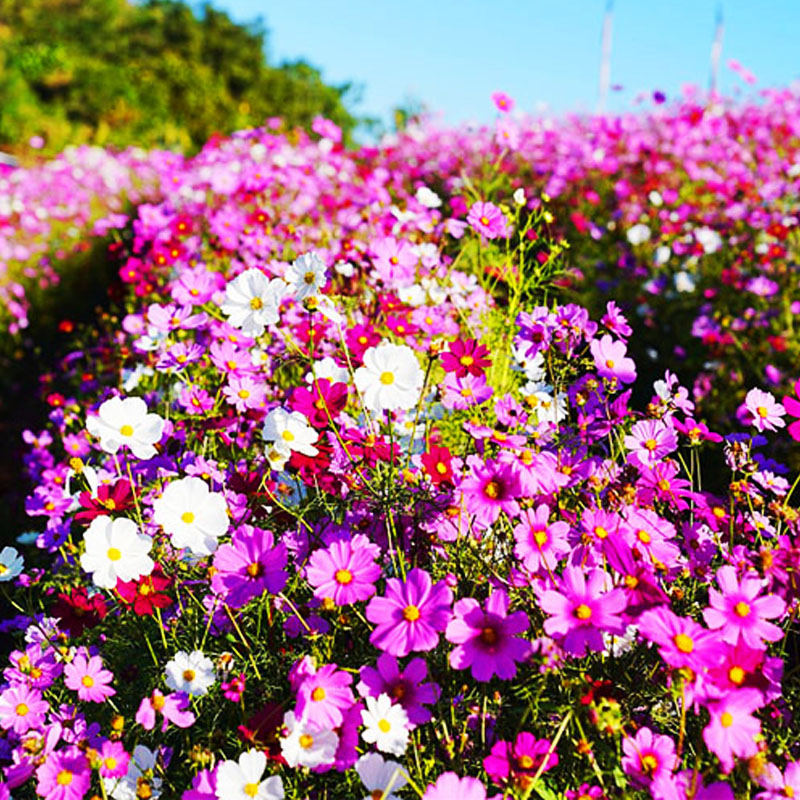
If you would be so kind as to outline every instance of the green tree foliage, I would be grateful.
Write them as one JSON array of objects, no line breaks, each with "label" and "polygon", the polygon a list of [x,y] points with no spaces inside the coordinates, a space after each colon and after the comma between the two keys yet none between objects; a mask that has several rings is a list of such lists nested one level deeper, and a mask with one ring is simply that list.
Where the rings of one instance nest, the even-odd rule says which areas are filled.
[{"label": "green tree foliage", "polygon": [[318,70],[303,61],[272,66],[265,59],[266,32],[260,23],[239,26],[225,13],[205,4],[198,12],[179,0],[152,0],[137,4],[124,0],[0,0],[0,148],[19,149],[31,136],[42,135],[50,152],[72,143],[178,147],[189,151],[200,146],[212,135],[262,124],[267,117],[281,116],[289,126],[308,126],[318,113],[330,118],[349,134],[358,122],[345,107],[353,92],[352,85],[330,86],[324,83]]}]

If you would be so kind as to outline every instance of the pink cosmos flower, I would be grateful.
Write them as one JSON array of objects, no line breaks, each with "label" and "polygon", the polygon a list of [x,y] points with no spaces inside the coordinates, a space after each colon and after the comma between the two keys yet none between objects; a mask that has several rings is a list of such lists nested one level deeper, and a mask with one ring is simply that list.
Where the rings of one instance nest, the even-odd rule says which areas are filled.
[{"label": "pink cosmos flower", "polygon": [[489,240],[507,236],[509,232],[505,218],[501,210],[490,202],[477,201],[471,207],[467,219],[468,224],[477,232]]},{"label": "pink cosmos flower", "polygon": [[101,776],[105,778],[118,778],[124,776],[127,772],[130,756],[124,748],[121,742],[116,741],[106,740],[103,744],[99,752],[99,771]]},{"label": "pink cosmos flower", "polygon": [[470,374],[458,378],[455,374],[448,374],[442,384],[442,404],[446,409],[464,410],[483,403],[491,397],[493,393],[492,387],[488,385],[485,375],[474,376]]},{"label": "pink cosmos flower", "polygon": [[701,672],[704,668],[716,665],[721,659],[723,652],[720,646],[720,638],[717,632],[707,630],[691,619],[680,617],[666,607],[659,607],[647,611],[639,617],[638,622],[641,636],[657,644],[661,656],[668,665],[675,669],[688,668],[697,673]]},{"label": "pink cosmos flower", "polygon": [[786,413],[786,408],[777,402],[771,393],[754,388],[749,391],[746,397],[742,413],[744,423],[753,425],[760,433],[766,430],[774,431],[785,426],[783,417]]},{"label": "pink cosmos flower", "polygon": [[376,667],[362,666],[360,672],[360,681],[356,688],[362,697],[378,697],[382,694],[386,694],[395,702],[399,703],[405,710],[411,727],[428,723],[432,718],[432,712],[422,704],[434,704],[442,693],[438,684],[424,682],[427,675],[427,662],[422,658],[414,658],[409,661],[404,670],[400,670],[397,659],[387,653],[382,653],[377,660]]},{"label": "pink cosmos flower", "polygon": [[500,91],[494,91],[491,96],[492,101],[498,110],[504,113],[507,113],[513,110],[515,104],[513,99],[505,93]]},{"label": "pink cosmos flower", "polygon": [[170,722],[181,728],[189,728],[195,721],[195,714],[189,710],[190,700],[189,695],[184,692],[174,692],[165,696],[160,690],[155,689],[151,696],[143,698],[135,716],[135,721],[147,730],[152,730],[155,726],[158,712],[163,716],[161,732],[165,732]]},{"label": "pink cosmos flower", "polygon": [[70,690],[77,691],[80,700],[91,702],[101,703],[117,693],[110,685],[114,677],[112,672],[103,668],[103,662],[100,656],[92,656],[87,660],[84,654],[79,654],[64,668],[65,684]]},{"label": "pink cosmos flower", "polygon": [[303,719],[315,725],[320,729],[332,729],[341,725],[344,713],[353,705],[355,699],[351,689],[352,675],[339,669],[335,664],[326,664],[302,680],[297,691],[296,715],[298,719]]},{"label": "pink cosmos flower", "polygon": [[214,398],[204,389],[194,385],[183,387],[178,398],[180,404],[189,415],[198,415],[205,414],[211,410],[214,406]]},{"label": "pink cosmos flower", "polygon": [[759,749],[756,739],[761,732],[760,722],[750,714],[761,705],[761,694],[753,689],[742,689],[729,694],[719,701],[709,704],[708,708],[711,719],[703,732],[703,739],[708,747],[719,759],[723,772],[728,773],[734,768],[735,758],[748,758],[756,754]]},{"label": "pink cosmos flower", "polygon": [[782,775],[775,767],[776,774],[768,789],[756,795],[754,800],[785,800],[785,798],[800,797],[800,762],[795,761],[787,764],[785,770]]},{"label": "pink cosmos flower", "polygon": [[653,467],[667,455],[677,449],[678,443],[674,430],[660,420],[649,419],[639,421],[632,426],[630,433],[624,437],[624,444],[631,453],[631,462],[646,467]]},{"label": "pink cosmos flower", "polygon": [[722,640],[734,646],[741,641],[754,649],[763,649],[763,640],[770,642],[778,641],[784,636],[781,628],[767,620],[781,617],[786,609],[786,602],[776,595],[759,596],[762,590],[761,578],[754,572],[748,573],[738,580],[735,566],[726,565],[717,570],[716,577],[721,593],[712,587],[709,591],[710,607],[704,610],[703,618],[710,629],[721,629]]},{"label": "pink cosmos flower", "polygon": [[485,612],[475,598],[460,599],[454,606],[454,616],[447,625],[445,637],[449,642],[459,645],[450,653],[449,662],[454,669],[470,669],[474,680],[487,683],[495,674],[502,680],[511,680],[517,673],[516,662],[524,660],[530,649],[529,643],[516,636],[529,628],[528,616],[522,610],[508,614],[509,596],[503,589],[495,589],[487,600]]},{"label": "pink cosmos flower", "polygon": [[663,774],[670,774],[675,766],[676,758],[675,745],[671,737],[654,733],[649,728],[645,727],[639,730],[634,737],[626,737],[622,744],[624,754],[621,764],[624,772],[633,778],[635,783],[641,787],[645,787]]},{"label": "pink cosmos flower", "polygon": [[521,731],[514,742],[500,740],[494,744],[489,755],[483,761],[484,770],[494,782],[503,786],[510,786],[524,792],[530,785],[535,774],[549,770],[558,764],[558,755],[554,752],[550,752],[551,742],[547,739],[537,739],[529,732]]},{"label": "pink cosmos flower", "polygon": [[514,529],[515,544],[514,553],[517,558],[521,559],[525,568],[531,573],[535,573],[542,569],[554,570],[561,558],[569,553],[571,548],[567,540],[569,525],[562,521],[549,522],[550,508],[545,505],[540,505],[533,509],[524,510],[520,518],[520,522]]},{"label": "pink cosmos flower", "polygon": [[366,609],[366,618],[376,626],[370,637],[370,642],[381,650],[397,657],[403,657],[414,651],[429,651],[436,647],[439,637],[438,633],[444,631],[451,616],[452,593],[443,581],[433,584],[428,573],[415,567],[408,574],[404,582],[397,578],[391,578],[387,580],[385,597],[372,597]]},{"label": "pink cosmos flower", "polygon": [[243,525],[234,533],[230,543],[222,546],[215,553],[213,565],[216,570],[211,581],[212,589],[223,597],[232,608],[239,608],[265,591],[275,594],[283,590],[287,580],[285,570],[287,555],[286,545],[282,542],[274,544],[273,533],[248,525]]},{"label": "pink cosmos flower", "polygon": [[87,756],[76,747],[70,747],[50,753],[43,764],[36,770],[37,781],[37,794],[50,800],[82,800],[89,788],[91,781],[91,770]]},{"label": "pink cosmos flower", "polygon": [[487,527],[493,524],[498,518],[501,512],[505,512],[510,518],[516,516],[519,512],[517,497],[521,494],[519,477],[514,466],[508,463],[488,461],[473,467],[472,474],[460,483],[459,488],[463,495],[467,511],[474,516],[478,524]]},{"label": "pink cosmos flower", "polygon": [[478,779],[471,777],[460,778],[456,773],[446,772],[439,777],[435,784],[429,785],[423,795],[421,800],[486,800],[486,788]]},{"label": "pink cosmos flower", "polygon": [[358,534],[348,541],[335,541],[327,548],[314,551],[310,557],[306,572],[306,577],[313,588],[315,597],[322,599],[329,598],[338,606],[345,605],[366,600],[375,593],[375,581],[381,576],[381,567],[374,562],[381,550],[363,534]]},{"label": "pink cosmos flower", "polygon": [[373,263],[378,274],[382,280],[388,283],[397,283],[404,285],[411,283],[414,279],[418,258],[411,243],[405,240],[399,240],[390,236],[370,242],[370,248],[373,254]]},{"label": "pink cosmos flower", "polygon": [[795,397],[788,396],[784,397],[782,401],[786,413],[793,417],[797,418],[794,422],[790,424],[787,430],[790,436],[796,441],[800,441],[800,379],[795,382],[794,389]]},{"label": "pink cosmos flower", "polygon": [[8,688],[0,694],[0,727],[21,735],[32,729],[38,729],[44,724],[45,716],[49,709],[49,705],[38,690],[21,685],[16,685]]},{"label": "pink cosmos flower", "polygon": [[593,339],[590,344],[590,349],[599,376],[610,380],[616,379],[625,384],[633,383],[636,378],[636,370],[634,361],[626,355],[627,347],[624,342],[613,339],[609,334],[605,334],[599,339]]},{"label": "pink cosmos flower", "polygon": [[238,412],[243,413],[250,409],[264,408],[266,403],[266,392],[265,385],[258,382],[252,377],[247,375],[239,377],[231,374],[227,384],[223,387],[222,392],[228,403],[232,404]]},{"label": "pink cosmos flower", "polygon": [[621,614],[626,608],[626,598],[621,589],[615,588],[609,591],[602,591],[608,578],[602,569],[592,569],[585,573],[582,569],[570,565],[565,568],[557,589],[544,591],[540,599],[541,608],[551,616],[544,623],[545,632],[551,637],[563,637],[562,647],[566,652],[580,656],[584,655],[587,645],[591,651],[601,651],[605,649],[601,632],[620,633],[624,630]]}]

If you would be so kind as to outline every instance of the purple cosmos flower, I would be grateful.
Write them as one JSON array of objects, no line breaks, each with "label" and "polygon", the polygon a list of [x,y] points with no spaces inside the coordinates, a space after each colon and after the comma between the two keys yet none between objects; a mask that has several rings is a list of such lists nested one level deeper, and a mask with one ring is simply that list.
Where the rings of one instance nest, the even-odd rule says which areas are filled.
[{"label": "purple cosmos flower", "polygon": [[216,571],[211,580],[212,589],[217,593],[223,595],[226,602],[234,608],[239,608],[265,591],[275,594],[281,591],[286,584],[287,578],[285,571],[287,556],[286,545],[281,542],[276,545],[272,533],[249,525],[243,525],[234,533],[230,543],[220,547],[215,554],[213,564]]},{"label": "purple cosmos flower", "polygon": [[785,600],[775,595],[758,596],[762,590],[761,578],[754,572],[748,573],[738,580],[735,567],[728,565],[722,567],[717,571],[716,576],[721,593],[712,587],[709,591],[710,608],[706,608],[703,613],[704,620],[710,629],[721,629],[722,640],[734,646],[741,641],[754,649],[763,649],[763,640],[771,642],[780,640],[783,636],[783,631],[776,625],[767,621],[782,616],[786,608]]},{"label": "purple cosmos flower", "polygon": [[761,723],[750,714],[761,705],[761,694],[753,689],[742,689],[728,694],[720,701],[709,704],[708,708],[711,719],[703,732],[703,739],[708,747],[719,759],[723,772],[728,773],[734,768],[734,757],[748,758],[756,754],[759,749],[756,738],[761,734]]},{"label": "purple cosmos flower", "polygon": [[638,731],[634,737],[626,737],[622,744],[624,755],[622,761],[622,768],[625,773],[633,778],[635,783],[641,787],[645,787],[662,775],[671,773],[675,765],[676,759],[675,745],[672,739],[668,736],[656,734],[648,728],[644,727]]},{"label": "purple cosmos flower", "polygon": [[381,550],[363,534],[358,534],[350,540],[333,542],[328,548],[314,551],[311,555],[306,570],[306,577],[313,588],[315,597],[322,599],[329,598],[338,606],[349,604],[366,600],[375,593],[375,581],[381,576],[381,568],[374,561]]},{"label": "purple cosmos flower", "polygon": [[492,203],[478,201],[472,205],[467,217],[468,224],[477,232],[488,239],[493,239],[507,236],[509,231],[505,218],[501,210]]},{"label": "purple cosmos flower", "polygon": [[54,647],[43,649],[40,643],[32,643],[23,651],[13,651],[8,658],[12,666],[5,668],[2,675],[11,684],[22,684],[41,690],[46,690],[61,673],[63,669],[62,665],[56,661]]},{"label": "purple cosmos flower", "polygon": [[549,522],[550,508],[545,505],[540,505],[534,509],[528,509],[522,513],[520,522],[513,531],[516,543],[514,553],[517,558],[521,559],[525,568],[533,574],[542,569],[555,569],[560,559],[571,550],[566,538],[570,527],[563,521]]},{"label": "purple cosmos flower", "polygon": [[631,453],[630,459],[633,463],[646,467],[653,467],[665,456],[677,449],[678,443],[676,435],[673,429],[660,420],[651,419],[639,421],[632,426],[630,433],[624,437],[624,444]]},{"label": "purple cosmos flower", "polygon": [[454,616],[447,625],[445,637],[450,642],[459,645],[450,653],[449,662],[454,669],[470,668],[473,678],[478,681],[487,682],[495,675],[504,680],[510,680],[517,674],[516,662],[524,660],[530,649],[529,643],[516,636],[529,628],[528,616],[520,610],[508,615],[509,597],[503,589],[495,589],[487,600],[485,612],[475,598],[465,598],[458,601],[454,608]]},{"label": "purple cosmos flower", "polygon": [[91,781],[91,770],[89,762],[85,754],[76,747],[70,747],[50,753],[44,762],[36,771],[37,782],[37,794],[50,800],[82,800],[89,788]]},{"label": "purple cosmos flower", "polygon": [[558,764],[558,755],[551,751],[551,742],[547,739],[536,739],[534,735],[523,730],[517,736],[514,742],[500,740],[494,744],[489,755],[483,761],[484,769],[492,780],[499,785],[512,787],[523,793],[530,787],[535,774],[549,770]]},{"label": "purple cosmos flower", "polygon": [[520,480],[515,468],[512,464],[500,462],[487,461],[473,466],[471,475],[460,483],[459,487],[464,497],[467,511],[474,516],[477,523],[486,527],[492,525],[503,510],[510,518],[519,514],[519,507],[516,499],[521,493]]},{"label": "purple cosmos flower", "polygon": [[767,430],[774,431],[785,426],[783,417],[786,413],[785,407],[776,401],[772,394],[755,388],[748,392],[741,413],[744,422],[753,426],[760,432]]},{"label": "purple cosmos flower", "polygon": [[114,677],[112,672],[103,668],[103,662],[100,656],[93,656],[88,659],[83,653],[79,653],[64,669],[65,685],[70,689],[77,692],[80,700],[101,703],[117,693],[110,685]]},{"label": "purple cosmos flower", "polygon": [[625,384],[633,383],[636,378],[636,370],[634,361],[626,355],[627,349],[625,342],[613,339],[610,335],[606,334],[599,339],[593,339],[590,344],[590,349],[599,376],[610,380],[616,379]]},{"label": "purple cosmos flower", "polygon": [[312,674],[308,675],[300,682],[297,692],[296,716],[315,725],[320,729],[332,729],[342,724],[344,714],[353,704],[355,699],[351,690],[352,676],[340,669],[334,664],[326,664]]},{"label": "purple cosmos flower", "polygon": [[360,672],[360,681],[356,688],[362,697],[378,697],[382,694],[388,695],[394,702],[398,702],[405,710],[411,727],[429,722],[432,718],[432,712],[422,704],[434,704],[442,693],[438,684],[423,682],[427,676],[427,662],[422,658],[414,658],[410,660],[403,671],[400,670],[397,659],[387,653],[382,653],[377,660],[376,667],[362,666]]},{"label": "purple cosmos flower", "polygon": [[147,730],[152,730],[155,726],[158,712],[163,716],[161,732],[165,732],[170,722],[181,728],[189,728],[195,721],[195,714],[189,709],[190,701],[189,695],[184,692],[174,692],[166,696],[156,688],[150,696],[143,698],[135,716],[135,721]]},{"label": "purple cosmos flower", "polygon": [[594,569],[587,572],[577,567],[567,566],[561,578],[558,589],[544,591],[540,600],[541,608],[551,616],[544,623],[545,632],[552,637],[563,637],[562,647],[569,653],[580,656],[584,655],[587,645],[591,651],[601,651],[605,649],[601,632],[621,633],[625,628],[620,615],[626,608],[625,594],[618,588],[603,592],[608,576],[600,569]]},{"label": "purple cosmos flower", "polygon": [[395,578],[388,578],[385,597],[372,597],[366,609],[366,618],[377,626],[371,635],[370,642],[383,651],[399,658],[415,651],[428,651],[435,648],[439,640],[438,632],[444,631],[451,616],[452,593],[443,581],[433,584],[428,573],[415,567],[408,574],[405,582]]}]

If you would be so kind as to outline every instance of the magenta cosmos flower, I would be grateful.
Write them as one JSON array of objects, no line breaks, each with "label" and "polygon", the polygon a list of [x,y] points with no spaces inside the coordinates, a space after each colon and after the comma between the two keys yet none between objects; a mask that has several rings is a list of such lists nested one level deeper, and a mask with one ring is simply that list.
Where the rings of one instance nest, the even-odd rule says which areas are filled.
[{"label": "magenta cosmos flower", "polygon": [[760,722],[750,714],[761,705],[761,695],[756,689],[742,689],[730,693],[718,702],[709,704],[708,708],[711,719],[703,732],[703,738],[707,746],[719,759],[723,772],[728,773],[734,768],[734,757],[749,758],[759,751],[757,740],[761,732]]},{"label": "magenta cosmos flower", "polygon": [[476,231],[488,239],[493,239],[506,236],[508,232],[506,221],[502,211],[492,203],[478,201],[472,205],[467,217],[468,224]]},{"label": "magenta cosmos flower", "polygon": [[396,578],[387,579],[385,597],[373,597],[366,609],[366,618],[377,626],[371,635],[370,642],[379,649],[394,656],[403,657],[414,651],[428,651],[437,647],[439,632],[445,630],[451,614],[452,593],[443,581],[433,584],[428,573],[415,567],[408,574],[404,582]]},{"label": "magenta cosmos flower", "polygon": [[523,731],[519,733],[514,743],[500,740],[494,744],[489,755],[482,761],[485,771],[495,783],[502,785],[510,785],[522,793],[530,787],[534,776],[539,770],[543,772],[558,765],[558,755],[551,751],[551,742],[546,739],[537,740],[531,733]]},{"label": "magenta cosmos flower", "polygon": [[797,380],[794,386],[795,397],[787,396],[782,400],[785,411],[791,416],[797,419],[788,426],[787,430],[790,436],[796,441],[800,441],[800,380]]},{"label": "magenta cosmos flower", "polygon": [[49,703],[42,698],[40,691],[21,685],[17,685],[8,688],[0,694],[0,727],[6,730],[11,730],[17,734],[23,734],[32,728],[37,729],[44,725],[45,715],[49,709]]},{"label": "magenta cosmos flower", "polygon": [[529,628],[528,616],[521,610],[508,615],[509,597],[503,589],[497,589],[487,598],[485,611],[475,598],[459,599],[454,608],[454,616],[447,625],[445,637],[450,642],[459,645],[450,653],[449,662],[454,669],[470,669],[474,680],[488,682],[495,675],[504,680],[510,680],[517,674],[516,662],[524,660],[529,651],[529,643],[516,636]]},{"label": "magenta cosmos flower", "polygon": [[620,633],[625,629],[620,615],[625,609],[627,600],[621,589],[615,588],[609,591],[603,591],[608,576],[600,569],[594,569],[587,572],[577,567],[567,566],[561,578],[558,589],[545,591],[540,600],[541,608],[551,616],[544,622],[544,629],[549,636],[563,638],[562,647],[566,652],[580,656],[584,655],[587,645],[591,651],[601,651],[605,648],[601,632]]},{"label": "magenta cosmos flower", "polygon": [[718,570],[716,576],[721,592],[711,588],[709,592],[710,608],[704,609],[703,618],[710,629],[721,629],[722,640],[734,646],[741,641],[755,649],[763,649],[763,640],[771,642],[780,640],[783,636],[781,628],[767,620],[781,617],[786,609],[785,601],[776,595],[758,596],[762,589],[761,580],[757,574],[752,572],[742,577],[741,581],[737,580],[736,568],[727,564]]},{"label": "magenta cosmos flower", "polygon": [[497,109],[502,112],[507,113],[513,110],[514,106],[514,101],[510,96],[503,92],[499,91],[492,92],[491,98]]},{"label": "magenta cosmos flower", "polygon": [[593,339],[589,346],[599,376],[610,380],[616,379],[625,384],[634,382],[636,378],[636,370],[634,361],[627,356],[627,347],[625,343],[614,339],[606,333],[599,339]]},{"label": "magenta cosmos flower", "polygon": [[189,695],[184,692],[174,692],[166,696],[156,688],[151,695],[142,700],[135,716],[135,721],[147,730],[151,730],[155,727],[158,713],[163,717],[161,732],[165,732],[170,722],[180,728],[189,728],[195,721],[195,715],[189,708],[190,702]]},{"label": "magenta cosmos flower", "polygon": [[117,693],[110,685],[114,677],[112,672],[103,668],[102,659],[98,656],[93,656],[88,659],[83,654],[79,654],[64,668],[65,683],[68,688],[78,692],[79,700],[100,703]]},{"label": "magenta cosmos flower", "polygon": [[638,620],[641,635],[658,646],[661,656],[670,667],[677,669],[687,668],[700,673],[705,667],[712,667],[719,663],[724,656],[724,649],[720,646],[721,640],[717,632],[707,630],[689,618],[679,617],[666,607],[661,607],[647,610]]},{"label": "magenta cosmos flower", "polygon": [[472,474],[461,482],[459,487],[464,497],[467,511],[474,516],[477,523],[486,527],[492,525],[498,518],[501,512],[505,512],[508,516],[513,517],[519,513],[519,506],[516,499],[521,493],[520,479],[513,464],[489,461],[472,468]]},{"label": "magenta cosmos flower", "polygon": [[465,777],[461,778],[453,772],[446,772],[439,777],[435,784],[429,785],[423,795],[421,800],[486,800],[486,788],[478,779],[471,777]]},{"label": "magenta cosmos flower", "polygon": [[441,354],[440,362],[444,370],[449,373],[454,373],[459,379],[469,375],[480,377],[491,364],[488,348],[474,339],[457,339],[449,344],[449,349]]},{"label": "magenta cosmos flower", "polygon": [[36,770],[37,782],[37,794],[50,800],[82,800],[89,788],[91,781],[91,770],[89,762],[85,754],[76,747],[69,747],[63,750],[50,753],[44,763]]},{"label": "magenta cosmos flower", "polygon": [[778,403],[770,392],[754,388],[749,391],[745,399],[744,408],[744,415],[747,421],[760,432],[767,430],[774,431],[785,426],[783,416],[787,413],[784,405]]},{"label": "magenta cosmos flower", "polygon": [[434,704],[442,692],[438,684],[425,682],[427,675],[427,662],[422,658],[414,658],[409,661],[404,670],[400,670],[397,659],[387,653],[382,653],[377,660],[376,667],[363,666],[360,670],[360,681],[356,688],[362,697],[378,697],[382,694],[386,694],[395,702],[399,703],[405,710],[411,727],[428,723],[432,718],[432,712],[422,704]]},{"label": "magenta cosmos flower", "polygon": [[644,727],[638,731],[634,737],[628,737],[624,739],[622,744],[624,755],[622,761],[622,768],[625,773],[633,778],[635,783],[640,786],[646,786],[664,774],[670,774],[675,765],[675,746],[673,741],[669,736],[656,734],[648,728]]},{"label": "magenta cosmos flower", "polygon": [[649,419],[639,421],[632,426],[630,433],[624,437],[624,444],[631,453],[631,461],[643,467],[653,467],[667,455],[677,449],[678,443],[676,433],[662,421]]},{"label": "magenta cosmos flower", "polygon": [[124,748],[121,742],[116,741],[106,740],[103,744],[99,754],[99,770],[101,777],[108,778],[118,778],[124,776],[127,772],[130,756]]},{"label": "magenta cosmos flower", "polygon": [[314,590],[315,597],[322,599],[330,598],[337,606],[345,605],[366,600],[375,593],[375,581],[381,576],[381,568],[375,562],[375,558],[380,552],[379,548],[363,534],[358,534],[348,541],[336,541],[325,549],[316,550],[310,557],[306,572],[307,579]]},{"label": "magenta cosmos flower", "polygon": [[287,556],[286,546],[282,542],[275,545],[273,533],[248,525],[244,525],[234,533],[230,543],[220,547],[215,554],[213,564],[215,571],[211,581],[212,589],[223,597],[227,604],[239,609],[252,599],[267,591],[274,594],[280,592],[286,584],[287,578],[285,571]]},{"label": "magenta cosmos flower", "polygon": [[346,711],[352,706],[355,700],[351,689],[352,675],[339,669],[335,664],[326,664],[312,674],[307,676],[301,681],[297,693],[296,715],[298,719],[303,719],[315,725],[320,729],[332,729],[341,725]]},{"label": "magenta cosmos flower", "polygon": [[550,508],[544,504],[534,509],[529,509],[523,512],[520,523],[514,530],[515,544],[514,555],[522,561],[524,567],[531,573],[535,573],[542,569],[554,570],[562,556],[570,552],[570,546],[567,541],[569,530],[567,523],[561,521],[549,522]]}]

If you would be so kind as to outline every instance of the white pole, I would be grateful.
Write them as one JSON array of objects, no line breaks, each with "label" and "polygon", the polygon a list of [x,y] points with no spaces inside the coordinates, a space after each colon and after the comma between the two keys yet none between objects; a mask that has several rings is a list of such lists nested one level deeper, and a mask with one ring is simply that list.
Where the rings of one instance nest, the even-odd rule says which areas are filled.
[{"label": "white pole", "polygon": [[723,44],[724,24],[722,7],[721,4],[717,6],[716,17],[715,33],[711,48],[710,63],[710,83],[709,88],[712,95],[716,93],[718,85],[718,76]]}]

